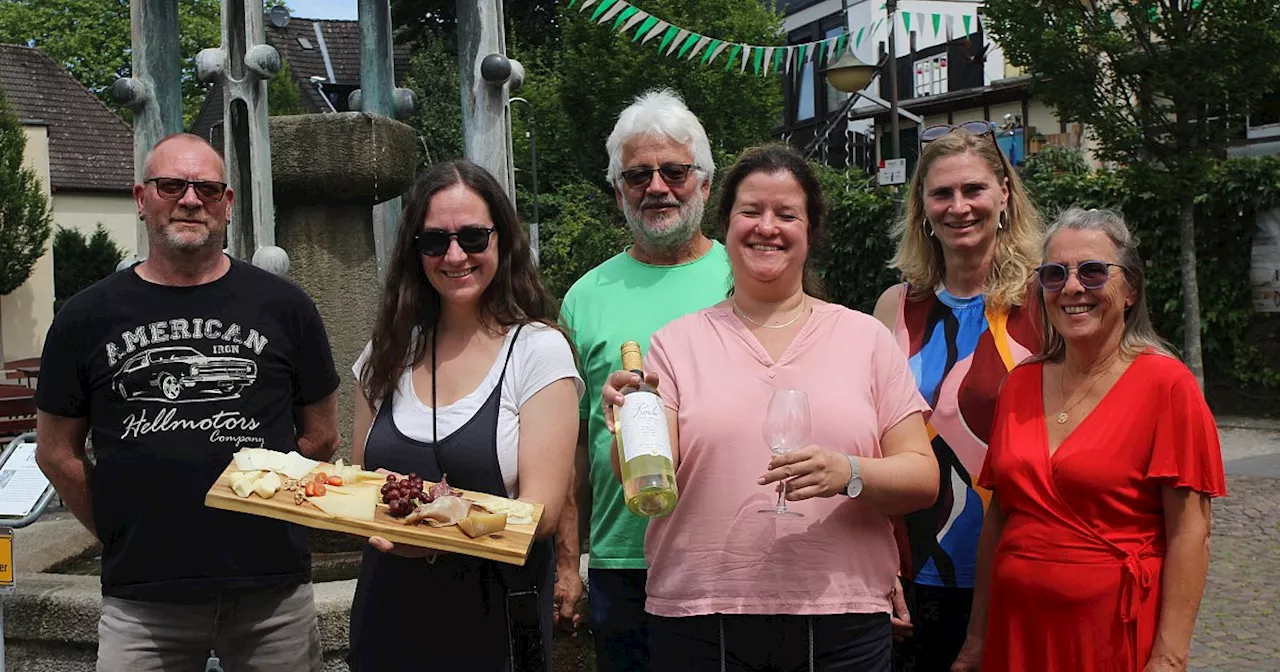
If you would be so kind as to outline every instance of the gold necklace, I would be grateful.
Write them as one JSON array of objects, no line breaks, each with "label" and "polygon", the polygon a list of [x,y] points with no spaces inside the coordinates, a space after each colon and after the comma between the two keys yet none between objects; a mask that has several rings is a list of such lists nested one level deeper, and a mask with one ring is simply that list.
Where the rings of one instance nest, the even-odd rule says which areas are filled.
[{"label": "gold necklace", "polygon": [[807,300],[802,298],[802,305],[800,310],[795,317],[785,323],[777,325],[770,325],[761,323],[749,317],[737,306],[736,301],[731,299],[731,303],[735,312],[741,317],[749,322],[762,328],[775,329],[781,329],[790,326],[800,319],[804,314],[804,310],[807,305]]},{"label": "gold necklace", "polygon": [[[1068,413],[1077,405],[1083,401],[1101,376],[1098,376],[1091,379],[1089,384],[1084,393],[1076,402],[1068,405],[1064,403],[1064,405],[1056,419],[1058,424],[1065,424],[1069,418]],[[1064,402],[1069,401],[1066,396],[1065,391],[1065,362],[1064,362],[1060,379],[1060,394],[1064,398]]]}]

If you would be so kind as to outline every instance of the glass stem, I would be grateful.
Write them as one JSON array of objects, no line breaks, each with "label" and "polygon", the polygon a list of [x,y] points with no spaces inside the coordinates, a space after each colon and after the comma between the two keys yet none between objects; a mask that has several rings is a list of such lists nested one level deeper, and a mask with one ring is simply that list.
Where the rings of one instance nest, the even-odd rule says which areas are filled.
[{"label": "glass stem", "polygon": [[780,511],[784,511],[786,507],[784,498],[787,487],[787,480],[785,479],[780,482],[780,489],[779,489],[777,502],[775,508]]}]

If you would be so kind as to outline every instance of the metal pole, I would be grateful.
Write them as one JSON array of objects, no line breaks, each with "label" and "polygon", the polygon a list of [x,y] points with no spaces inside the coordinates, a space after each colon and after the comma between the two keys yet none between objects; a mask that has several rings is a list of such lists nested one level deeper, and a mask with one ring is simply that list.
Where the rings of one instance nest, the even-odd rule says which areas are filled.
[{"label": "metal pole", "polygon": [[896,60],[896,20],[897,0],[887,0],[886,6],[888,14],[889,29],[888,46],[889,71],[890,77],[891,138],[892,158],[901,158],[899,112],[899,93],[898,74]]},{"label": "metal pole", "polygon": [[513,198],[515,189],[512,159],[507,86],[488,83],[481,75],[481,61],[487,54],[506,54],[502,5],[499,0],[457,0],[457,25],[460,83],[465,156],[488,170]]},{"label": "metal pole", "polygon": [[533,197],[532,220],[529,227],[530,240],[533,259],[537,264],[540,260],[539,245],[539,210],[535,118],[533,106],[528,100],[522,97],[511,97],[509,102],[514,103],[518,102],[525,104],[528,114],[528,127],[527,136],[530,142],[530,150],[532,187]]},{"label": "metal pole", "polygon": [[[358,9],[361,57],[360,98],[362,112],[395,119],[394,80],[394,68],[389,0],[359,0]],[[378,277],[383,278],[391,252],[401,211],[401,198],[397,198],[373,206],[373,231]]]}]

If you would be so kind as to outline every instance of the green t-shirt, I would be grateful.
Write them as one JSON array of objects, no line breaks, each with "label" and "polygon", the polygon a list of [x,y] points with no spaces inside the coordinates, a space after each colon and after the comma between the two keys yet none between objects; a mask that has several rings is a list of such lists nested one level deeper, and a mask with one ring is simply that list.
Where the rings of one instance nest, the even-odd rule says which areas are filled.
[{"label": "green t-shirt", "polygon": [[590,567],[601,569],[645,569],[644,542],[647,520],[627,510],[621,487],[613,476],[610,453],[611,439],[604,422],[599,393],[610,373],[621,368],[620,346],[627,341],[637,341],[646,353],[652,334],[676,318],[712,306],[726,298],[731,278],[728,256],[722,244],[713,240],[711,249],[696,260],[676,266],[658,266],[641,263],[624,251],[588,272],[573,285],[564,298],[561,317],[577,349],[586,390],[580,401],[580,417],[588,419],[590,479],[593,500],[590,524]]}]

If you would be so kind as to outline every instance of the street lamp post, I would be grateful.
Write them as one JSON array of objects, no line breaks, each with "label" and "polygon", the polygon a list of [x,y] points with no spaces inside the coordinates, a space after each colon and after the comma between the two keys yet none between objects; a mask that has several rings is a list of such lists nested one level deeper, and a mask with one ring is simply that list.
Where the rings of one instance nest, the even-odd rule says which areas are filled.
[{"label": "street lamp post", "polygon": [[529,101],[521,97],[513,97],[509,99],[511,103],[520,102],[525,104],[528,114],[528,134],[530,146],[531,172],[533,209],[532,218],[529,228],[532,256],[536,265],[540,260],[539,245],[539,226],[540,222],[539,213],[538,182],[536,144],[536,133],[534,109]]},{"label": "street lamp post", "polygon": [[[874,76],[877,66],[864,63],[854,55],[851,44],[837,61],[823,71],[831,86],[840,91],[851,95],[851,99],[843,109],[846,113],[851,106],[852,102],[869,83]],[[887,60],[890,83],[891,149],[892,156],[886,158],[900,158],[898,91],[893,20],[897,5],[897,0],[887,0],[886,7],[889,14],[889,52]],[[848,32],[848,0],[842,0],[842,17]]]},{"label": "street lamp post", "polygon": [[900,144],[900,135],[898,107],[899,103],[898,76],[896,61],[896,45],[895,36],[896,32],[895,19],[897,4],[897,0],[886,0],[886,7],[889,27],[888,40],[888,54],[890,85],[891,125],[891,141],[892,159],[902,158]]}]

